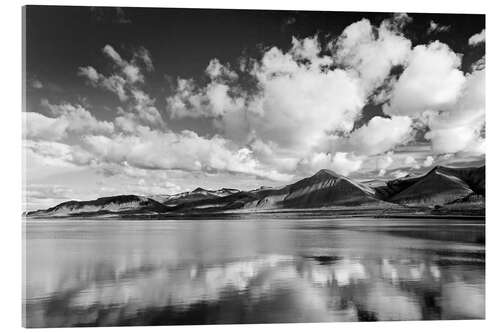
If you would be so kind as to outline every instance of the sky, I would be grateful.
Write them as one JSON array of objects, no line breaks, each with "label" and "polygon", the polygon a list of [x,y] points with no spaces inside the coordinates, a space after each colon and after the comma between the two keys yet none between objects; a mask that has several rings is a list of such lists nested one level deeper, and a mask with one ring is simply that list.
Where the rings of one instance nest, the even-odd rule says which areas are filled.
[{"label": "sky", "polygon": [[24,186],[25,206],[28,210],[46,208],[66,200],[88,200],[104,196],[124,194],[172,194],[200,187],[211,189],[226,187],[247,190],[263,186],[281,186],[311,175],[324,167],[357,180],[390,179],[424,172],[436,165],[461,166],[483,165],[485,158],[485,15],[448,14],[228,10],[140,8],[28,6],[25,10],[25,92],[23,116]]}]

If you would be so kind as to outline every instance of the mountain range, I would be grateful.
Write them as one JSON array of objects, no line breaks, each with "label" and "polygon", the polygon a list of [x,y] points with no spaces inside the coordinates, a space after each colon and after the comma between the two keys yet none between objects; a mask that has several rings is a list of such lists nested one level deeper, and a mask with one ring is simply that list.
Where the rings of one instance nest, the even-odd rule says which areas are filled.
[{"label": "mountain range", "polygon": [[[417,210],[441,214],[466,214],[484,215],[485,191],[485,166],[478,167],[456,168],[437,166],[424,174],[417,176],[410,176],[382,182],[359,182],[326,169],[320,170],[316,174],[280,188],[263,187],[249,191],[226,188],[215,190],[197,189],[172,195],[153,195],[149,196],[123,195],[104,197],[88,201],[67,201],[48,209],[28,212],[25,216],[32,217],[125,216],[132,217],[159,217],[201,215],[220,213],[242,213],[321,210],[327,209],[348,211],[352,213],[366,210],[381,211],[413,212]],[[375,183],[379,185],[368,185]]]}]

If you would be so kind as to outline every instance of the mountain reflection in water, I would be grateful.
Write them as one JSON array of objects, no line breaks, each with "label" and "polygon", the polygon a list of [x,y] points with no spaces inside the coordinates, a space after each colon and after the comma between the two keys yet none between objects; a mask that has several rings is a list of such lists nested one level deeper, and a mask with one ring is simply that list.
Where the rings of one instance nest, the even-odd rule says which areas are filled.
[{"label": "mountain reflection in water", "polygon": [[25,224],[26,243],[26,276],[24,296],[26,323],[28,327],[93,326],[227,323],[259,323],[392,320],[463,319],[484,318],[484,223],[454,220],[383,220],[375,219],[333,220],[268,220],[171,221],[30,221]]}]

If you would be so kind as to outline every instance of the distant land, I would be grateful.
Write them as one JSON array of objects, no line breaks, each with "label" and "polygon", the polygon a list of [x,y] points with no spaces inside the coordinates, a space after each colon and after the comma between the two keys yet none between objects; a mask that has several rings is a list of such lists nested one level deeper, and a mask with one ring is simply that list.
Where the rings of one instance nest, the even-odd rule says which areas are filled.
[{"label": "distant land", "polygon": [[359,182],[325,169],[319,171],[312,176],[279,188],[271,188],[263,187],[249,191],[227,188],[216,190],[197,189],[172,195],[153,195],[149,196],[123,195],[104,197],[88,201],[67,201],[47,209],[27,212],[25,216],[35,218],[91,217],[102,218],[131,218],[135,219],[150,218],[158,219],[221,216],[229,214],[316,214],[338,216],[402,216],[406,217],[419,216],[468,216],[482,218],[485,214],[485,166],[478,167],[456,168],[437,166],[425,174],[417,176],[409,176],[387,181]]}]

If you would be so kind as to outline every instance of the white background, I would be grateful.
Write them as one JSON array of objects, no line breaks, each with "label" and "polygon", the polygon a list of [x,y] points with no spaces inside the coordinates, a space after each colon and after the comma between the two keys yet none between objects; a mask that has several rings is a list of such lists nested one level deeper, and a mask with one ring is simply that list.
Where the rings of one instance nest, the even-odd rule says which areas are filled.
[{"label": "white background", "polygon": [[[486,13],[487,53],[487,118],[486,122],[487,128],[487,242],[486,321],[450,321],[302,324],[188,326],[117,328],[100,328],[99,332],[117,331],[136,332],[148,331],[155,332],[167,330],[175,332],[231,332],[235,330],[245,332],[257,330],[292,333],[305,331],[324,332],[335,330],[354,332],[435,332],[477,332],[498,331],[495,326],[500,327],[500,316],[496,298],[500,296],[499,255],[500,233],[497,207],[500,203],[496,187],[500,185],[498,174],[499,167],[500,129],[499,104],[500,86],[498,82],[500,58],[499,50],[500,14],[498,1],[476,0],[461,1],[457,0],[416,0],[412,1],[390,0],[350,0],[346,1],[292,0],[283,1],[273,0],[232,1],[228,0],[203,0],[154,1],[150,0],[52,1],[28,1],[9,0],[1,2],[0,77],[0,166],[1,170],[0,195],[0,287],[0,332],[10,332],[24,330],[21,326],[21,290],[22,286],[21,265],[21,191],[22,185],[21,144],[21,87],[22,69],[21,6],[27,4],[111,6],[225,8],[316,10],[345,11],[419,12],[456,13]],[[86,332],[90,329],[50,329],[43,332]]]}]

